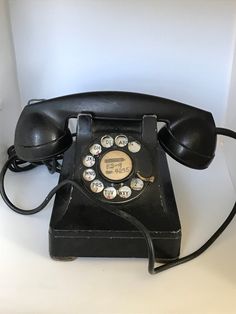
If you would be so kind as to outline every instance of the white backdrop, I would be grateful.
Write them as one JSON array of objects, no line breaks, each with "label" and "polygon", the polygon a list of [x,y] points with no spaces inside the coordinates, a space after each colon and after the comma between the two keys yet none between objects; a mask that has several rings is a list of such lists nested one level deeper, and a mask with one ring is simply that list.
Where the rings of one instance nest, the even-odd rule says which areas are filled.
[{"label": "white backdrop", "polygon": [[[226,113],[226,119],[225,124],[227,127],[232,129],[236,131],[236,42],[235,45],[234,59],[233,63],[232,68],[231,82],[229,90],[228,105],[228,107]],[[234,187],[236,190],[236,166],[235,162],[236,150],[236,145],[234,140],[230,139],[225,139],[225,143],[224,148],[225,153],[232,181],[233,181]]]},{"label": "white backdrop", "polygon": [[0,167],[2,162],[6,160],[6,151],[8,146],[13,143],[14,131],[16,122],[18,118],[20,110],[20,100],[16,72],[14,51],[12,43],[11,31],[8,8],[6,1],[0,0]]},{"label": "white backdrop", "polygon": [[68,0],[50,0],[46,1],[32,0],[10,0],[11,18],[21,96],[24,105],[29,98],[47,98],[72,93],[94,90],[125,90],[149,93],[185,102],[212,111],[219,125],[221,121],[227,104],[227,98],[232,62],[234,34],[234,20],[236,8],[235,0],[217,1],[208,0],[200,1],[179,0],[175,1],[167,0],[146,1],[121,0],[117,1],[101,0],[94,1]]}]

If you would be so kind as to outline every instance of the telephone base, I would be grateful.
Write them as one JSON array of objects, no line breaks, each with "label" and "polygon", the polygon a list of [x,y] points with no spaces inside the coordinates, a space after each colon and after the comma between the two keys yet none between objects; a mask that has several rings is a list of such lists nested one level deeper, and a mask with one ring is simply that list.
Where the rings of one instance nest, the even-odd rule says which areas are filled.
[{"label": "telephone base", "polygon": [[65,256],[51,256],[52,259],[56,261],[62,261],[66,262],[75,261],[73,260],[77,259],[77,257],[67,256],[63,257]]},{"label": "telephone base", "polygon": [[[147,257],[147,249],[145,241],[142,234],[133,226],[119,217],[109,213],[102,209],[94,206],[94,202],[90,203],[88,198],[84,197],[79,191],[73,190],[69,186],[65,186],[56,196],[50,224],[49,237],[49,248],[50,254],[53,258],[80,257],[116,257],[120,258],[132,257],[143,258]],[[181,228],[175,200],[165,153],[158,146],[157,151],[158,157],[158,180],[151,185],[144,198],[121,205],[120,208],[137,217],[150,231],[154,246],[157,261],[164,262],[179,257],[181,238]],[[63,168],[60,179],[68,178],[73,178],[73,155],[74,145],[70,150],[66,152],[63,164]]]},{"label": "telephone base", "polygon": [[[90,240],[84,242],[79,239],[76,240],[77,244],[74,245],[74,250],[77,251],[77,257],[65,256],[59,256],[51,255],[53,250],[53,254],[59,254],[63,252],[64,254],[68,250],[64,248],[68,243],[68,241],[62,241],[54,238],[54,239],[50,236],[51,245],[50,248],[51,253],[50,254],[51,258],[56,261],[64,261],[66,262],[73,261],[79,257],[114,258],[147,258],[147,250],[145,242],[137,241],[135,242],[131,237],[125,241],[115,241],[115,239],[112,240],[112,248],[105,245],[107,244],[105,240],[99,242]],[[168,244],[170,245],[167,248],[167,244],[160,241],[152,238],[153,243],[155,247],[156,262],[160,263],[164,263],[169,262],[178,258],[179,254],[179,248],[177,243]],[[163,253],[162,257],[158,257],[161,247],[163,248]],[[71,250],[73,245],[72,245],[70,240],[69,244]],[[166,257],[163,257],[165,253]],[[97,248],[94,250],[95,246]],[[132,249],[129,248],[132,246]]]}]

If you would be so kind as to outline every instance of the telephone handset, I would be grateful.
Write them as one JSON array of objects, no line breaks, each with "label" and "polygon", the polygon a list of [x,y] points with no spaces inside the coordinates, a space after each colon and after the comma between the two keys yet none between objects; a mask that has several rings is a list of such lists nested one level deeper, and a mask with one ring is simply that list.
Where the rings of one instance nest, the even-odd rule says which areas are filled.
[{"label": "telephone handset", "polygon": [[[219,232],[214,235],[200,250],[185,258],[178,258],[180,249],[181,229],[168,167],[165,152],[182,164],[195,169],[203,169],[208,167],[214,157],[217,134],[235,137],[235,133],[229,130],[216,128],[211,113],[171,100],[143,94],[124,92],[89,92],[41,101],[27,106],[23,110],[16,127],[14,148],[9,153],[10,157],[1,173],[0,192],[9,207],[21,214],[33,214],[42,209],[56,193],[49,234],[51,256],[58,259],[65,259],[80,256],[129,257],[149,257],[149,273],[156,273],[184,262],[200,254],[215,240],[232,219],[235,213],[235,207]],[[57,171],[61,173],[59,183],[49,194],[43,203],[35,209],[27,211],[18,208],[10,202],[5,192],[3,183],[5,174],[8,168],[14,171],[24,170],[24,162],[29,162],[25,170],[44,163],[51,172]],[[72,117],[77,119],[76,133],[72,135],[67,124]],[[158,268],[154,267],[155,261],[168,263]],[[157,121],[166,123],[157,133]],[[62,167],[57,161],[63,157]],[[148,247],[148,252],[145,247],[145,240]]]},{"label": "telephone handset", "polygon": [[201,169],[206,168],[212,160],[214,156],[216,141],[216,131],[214,121],[211,113],[177,102],[153,96],[135,93],[121,92],[91,92],[57,98],[30,105],[25,107],[21,115],[16,128],[15,139],[15,147],[17,155],[24,160],[31,161],[36,161],[48,159],[65,151],[70,147],[72,140],[70,132],[68,128],[68,119],[77,117],[79,113],[90,113],[93,117],[108,119],[115,119],[127,121],[140,120],[146,115],[156,115],[157,121],[161,121],[167,124],[158,134],[159,141],[165,151],[179,162],[192,168]]}]

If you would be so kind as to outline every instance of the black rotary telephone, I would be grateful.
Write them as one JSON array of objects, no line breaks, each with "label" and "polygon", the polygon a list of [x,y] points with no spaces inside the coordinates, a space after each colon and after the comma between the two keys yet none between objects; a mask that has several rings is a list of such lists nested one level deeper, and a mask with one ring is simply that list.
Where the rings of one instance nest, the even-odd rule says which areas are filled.
[{"label": "black rotary telephone", "polygon": [[[22,112],[16,128],[14,145],[8,149],[9,158],[2,170],[0,177],[0,191],[3,198],[10,208],[21,214],[33,214],[43,209],[56,192],[49,233],[50,254],[53,258],[65,260],[81,256],[98,257],[149,257],[149,272],[153,274],[187,261],[199,255],[209,247],[230,222],[235,214],[235,206],[226,220],[213,236],[197,251],[185,257],[179,258],[181,235],[181,228],[166,158],[165,152],[182,164],[195,169],[203,169],[208,167],[214,157],[217,133],[235,138],[235,132],[216,127],[211,113],[171,100],[143,94],[124,92],[89,92],[50,99],[27,105]],[[7,169],[17,172],[28,170],[42,164],[46,165],[51,173],[60,172],[60,179],[58,184],[48,195],[43,203],[33,210],[24,210],[17,207],[8,199],[4,187],[4,177]],[[71,134],[68,125],[70,118],[77,118],[76,134]],[[166,123],[158,133],[156,123],[160,121]],[[155,261],[165,264],[155,268]]]}]

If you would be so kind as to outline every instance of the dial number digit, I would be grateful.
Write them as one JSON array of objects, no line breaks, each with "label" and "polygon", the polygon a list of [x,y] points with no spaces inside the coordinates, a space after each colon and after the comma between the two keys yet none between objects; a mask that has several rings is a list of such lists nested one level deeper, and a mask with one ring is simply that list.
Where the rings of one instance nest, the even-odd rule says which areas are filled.
[{"label": "dial number digit", "polygon": [[92,167],[95,163],[95,158],[91,155],[86,155],[83,160],[83,165],[86,167]]},{"label": "dial number digit", "polygon": [[93,144],[90,148],[89,150],[91,154],[96,156],[100,154],[102,150],[102,148],[100,144]]},{"label": "dial number digit", "polygon": [[83,174],[83,178],[87,181],[91,181],[95,179],[96,175],[95,171],[92,169],[88,169],[84,170]]},{"label": "dial number digit", "polygon": [[111,136],[107,135],[106,135],[102,137],[101,140],[101,145],[106,148],[111,148],[109,147],[113,146],[114,142],[113,138]]},{"label": "dial number digit", "polygon": [[113,187],[108,187],[103,190],[103,194],[105,198],[110,200],[115,198],[117,194],[117,192],[115,188]]},{"label": "dial number digit", "polygon": [[139,191],[143,189],[144,183],[141,179],[137,178],[133,178],[131,181],[130,185],[132,190]]},{"label": "dial number digit", "polygon": [[93,180],[95,181],[91,182],[90,187],[91,191],[95,193],[100,193],[104,188],[104,187],[103,183],[99,180]]}]

